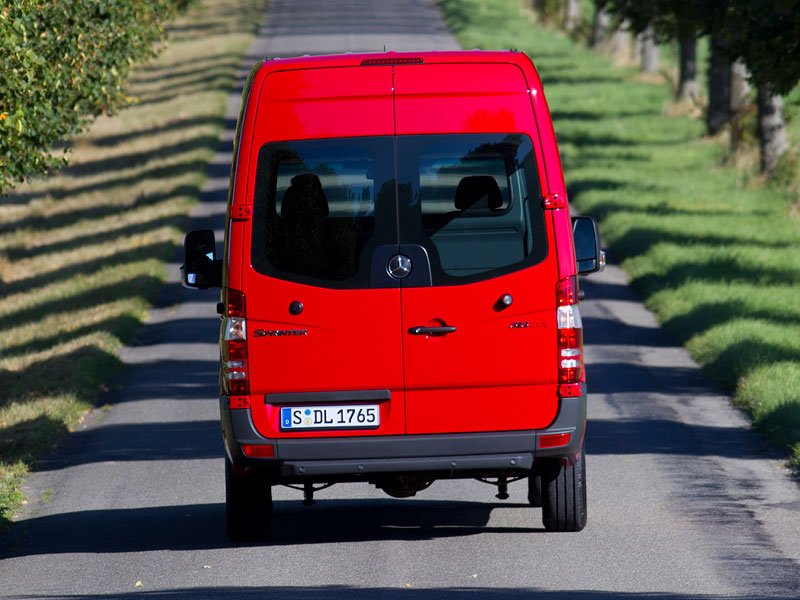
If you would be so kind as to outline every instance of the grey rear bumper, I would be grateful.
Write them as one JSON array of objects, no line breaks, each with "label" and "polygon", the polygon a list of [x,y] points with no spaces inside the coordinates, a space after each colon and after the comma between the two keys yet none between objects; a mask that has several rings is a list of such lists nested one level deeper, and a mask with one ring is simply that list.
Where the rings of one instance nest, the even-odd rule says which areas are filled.
[{"label": "grey rear bumper", "polygon": [[[227,454],[236,465],[270,467],[285,478],[366,477],[383,473],[428,472],[452,476],[484,471],[511,471],[530,470],[536,460],[550,457],[571,460],[577,455],[582,444],[586,417],[586,388],[582,385],[582,396],[572,398],[563,398],[555,421],[547,429],[535,430],[428,435],[370,436],[337,438],[269,439],[260,435],[254,427],[249,410],[230,410],[227,396],[220,397],[222,428]],[[272,444],[275,450],[275,459],[248,459],[240,452],[243,444]],[[556,448],[538,449],[538,438],[543,434],[572,433],[569,445]]]}]

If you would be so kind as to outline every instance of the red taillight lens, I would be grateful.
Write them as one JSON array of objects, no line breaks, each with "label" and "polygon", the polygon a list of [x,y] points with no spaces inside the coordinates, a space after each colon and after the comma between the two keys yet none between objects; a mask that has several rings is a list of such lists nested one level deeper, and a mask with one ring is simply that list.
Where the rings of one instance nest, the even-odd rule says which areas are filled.
[{"label": "red taillight lens", "polygon": [[583,350],[582,323],[579,309],[577,305],[578,299],[578,288],[576,278],[571,277],[560,281],[557,286],[558,363],[558,379],[560,384],[567,384],[580,383],[583,375]]},{"label": "red taillight lens", "polygon": [[559,281],[557,285],[556,296],[557,294],[557,306],[564,306],[577,304],[579,300],[579,288],[577,278],[578,277],[574,276]]},{"label": "red taillight lens", "polygon": [[538,445],[540,449],[549,448],[560,447],[568,445],[571,439],[571,433],[560,433],[556,434],[547,434],[539,436]]},{"label": "red taillight lens", "polygon": [[242,451],[247,457],[254,458],[274,458],[274,447],[271,445],[242,445]]},{"label": "red taillight lens", "polygon": [[240,291],[229,288],[227,291],[227,306],[226,315],[229,317],[245,318],[245,295]]},{"label": "red taillight lens", "polygon": [[229,395],[229,409],[245,409],[250,408],[250,396],[243,396]]},{"label": "red taillight lens", "polygon": [[222,321],[222,369],[225,388],[230,395],[245,396],[249,394],[249,381],[245,297],[242,292],[232,289],[227,289],[227,296],[226,313]]}]

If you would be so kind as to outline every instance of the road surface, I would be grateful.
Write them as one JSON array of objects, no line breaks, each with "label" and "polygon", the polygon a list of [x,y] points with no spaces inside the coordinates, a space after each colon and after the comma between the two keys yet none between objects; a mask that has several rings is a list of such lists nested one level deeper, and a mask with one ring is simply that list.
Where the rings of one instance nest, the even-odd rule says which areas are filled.
[{"label": "road surface", "polygon": [[[225,539],[222,449],[217,418],[215,293],[186,292],[171,282],[135,344],[122,357],[134,366],[128,383],[109,411],[97,411],[28,482],[29,503],[12,531],[2,539],[5,554],[0,564],[0,598],[159,598],[180,599],[455,598],[598,599],[623,598],[800,598],[800,495],[781,467],[725,397],[708,385],[684,350],[677,348],[627,287],[623,273],[613,266],[585,283],[587,299],[583,306],[590,388],[587,447],[589,524],[581,534],[550,534],[541,529],[540,510],[527,506],[524,481],[510,485],[510,500],[496,500],[494,488],[475,481],[441,481],[412,499],[394,500],[365,484],[339,485],[319,493],[316,507],[303,508],[300,493],[280,487],[275,494],[274,536],[269,544],[232,548]],[[364,50],[456,48],[431,0],[342,1],[274,0],[251,57]],[[221,229],[232,133],[229,129],[209,170],[209,181],[194,217],[194,226]],[[232,93],[229,123],[235,118],[239,97]]]}]

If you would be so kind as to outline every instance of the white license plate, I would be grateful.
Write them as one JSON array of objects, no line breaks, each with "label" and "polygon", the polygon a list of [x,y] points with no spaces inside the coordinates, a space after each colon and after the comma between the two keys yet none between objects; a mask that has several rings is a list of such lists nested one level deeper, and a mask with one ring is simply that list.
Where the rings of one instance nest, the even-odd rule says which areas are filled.
[{"label": "white license plate", "polygon": [[380,410],[379,405],[351,405],[333,406],[280,407],[280,430],[346,429],[377,428],[380,424]]}]

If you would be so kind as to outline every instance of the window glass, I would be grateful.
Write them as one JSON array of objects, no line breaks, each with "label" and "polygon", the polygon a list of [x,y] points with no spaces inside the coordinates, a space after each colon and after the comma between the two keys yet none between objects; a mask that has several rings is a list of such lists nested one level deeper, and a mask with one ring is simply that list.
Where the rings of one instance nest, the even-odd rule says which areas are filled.
[{"label": "window glass", "polygon": [[424,247],[430,262],[431,278],[422,278],[439,286],[472,282],[521,269],[543,260],[547,253],[546,232],[532,144],[527,136],[516,134],[452,134],[312,140],[266,144],[259,153],[254,203],[252,265],[261,273],[313,285],[338,288],[358,288],[384,285],[370,270],[382,270],[369,262],[376,248],[389,244],[410,244]]},{"label": "window glass", "polygon": [[392,164],[393,140],[389,137],[329,139],[266,144],[260,151],[254,205],[253,246],[253,265],[259,272],[312,284],[334,287],[368,287],[369,256],[364,251],[381,243],[396,243],[396,207]]},{"label": "window glass", "polygon": [[504,134],[409,136],[398,138],[398,179],[412,189],[407,207],[401,206],[401,240],[405,243],[420,243],[430,252],[433,283],[448,284],[479,280],[527,266],[543,259],[547,251],[541,200],[531,141],[527,136]]}]

